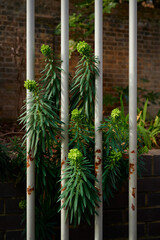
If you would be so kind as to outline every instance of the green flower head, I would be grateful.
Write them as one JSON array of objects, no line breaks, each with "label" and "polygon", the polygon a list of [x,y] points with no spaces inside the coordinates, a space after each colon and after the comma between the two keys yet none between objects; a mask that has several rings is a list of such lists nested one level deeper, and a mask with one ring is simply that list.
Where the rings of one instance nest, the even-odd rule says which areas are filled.
[{"label": "green flower head", "polygon": [[47,57],[50,55],[51,51],[51,47],[48,45],[43,44],[41,47],[41,51],[44,56]]},{"label": "green flower head", "polygon": [[144,146],[144,147],[140,149],[139,153],[141,154],[148,153],[149,150],[147,146]]},{"label": "green flower head", "polygon": [[122,153],[121,152],[112,150],[111,153],[110,157],[110,161],[114,162],[118,162],[122,157]]},{"label": "green flower head", "polygon": [[74,164],[80,163],[83,158],[83,156],[81,152],[77,149],[75,148],[76,149],[71,149],[68,154],[68,157],[70,161],[71,165],[76,165]]},{"label": "green flower head", "polygon": [[19,203],[19,208],[23,210],[26,208],[26,200],[21,200]]},{"label": "green flower head", "polygon": [[88,56],[92,51],[92,49],[90,45],[84,41],[80,41],[77,45],[77,51],[83,56]]},{"label": "green flower head", "polygon": [[118,118],[120,116],[121,112],[118,108],[116,108],[112,110],[111,114],[111,118],[114,120]]},{"label": "green flower head", "polygon": [[25,81],[24,82],[24,87],[30,91],[31,92],[35,92],[37,89],[38,85],[35,80],[27,80]]},{"label": "green flower head", "polygon": [[75,121],[79,120],[82,116],[81,112],[77,109],[74,109],[71,113],[71,120],[75,120]]}]

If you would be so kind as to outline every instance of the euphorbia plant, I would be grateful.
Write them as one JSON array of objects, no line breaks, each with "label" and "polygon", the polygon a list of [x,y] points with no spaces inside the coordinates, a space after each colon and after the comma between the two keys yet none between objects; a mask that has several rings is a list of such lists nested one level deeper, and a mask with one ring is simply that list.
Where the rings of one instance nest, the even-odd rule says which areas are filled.
[{"label": "euphorbia plant", "polygon": [[68,159],[67,161],[68,165],[65,170],[64,173],[63,178],[66,181],[64,185],[61,190],[61,194],[60,199],[65,199],[65,200],[61,208],[65,207],[66,211],[66,218],[69,212],[69,215],[71,224],[73,220],[75,225],[80,223],[82,219],[86,219],[89,224],[90,222],[90,216],[95,214],[95,207],[98,206],[99,199],[98,195],[98,191],[94,186],[94,181],[96,181],[96,179],[93,173],[93,166],[87,158],[83,157],[83,154],[76,148],[72,149],[71,149],[68,155]]},{"label": "euphorbia plant", "polygon": [[[35,80],[25,80],[25,86],[28,90],[32,92],[32,98],[27,101],[31,106],[29,110],[25,110],[26,106],[22,109],[26,111],[21,115],[20,122],[23,123],[27,130],[25,137],[30,136],[31,141],[30,142],[29,151],[33,149],[31,157],[35,158],[36,185],[36,196],[35,200],[36,210],[36,239],[43,240],[50,240],[53,235],[53,225],[55,225],[55,217],[57,205],[57,202],[59,186],[57,183],[57,179],[59,178],[59,162],[54,159],[55,155],[57,158],[57,145],[59,149],[60,148],[58,136],[60,135],[61,128],[60,127],[61,122],[57,113],[57,109],[54,108],[54,105],[50,98],[48,98],[48,95],[44,94],[45,90],[43,85],[39,85]],[[29,163],[27,160],[27,167],[29,167]]]},{"label": "euphorbia plant", "polygon": [[49,45],[42,44],[41,51],[44,57],[45,65],[46,63],[44,70],[40,72],[44,75],[40,78],[40,83],[41,83],[44,90],[44,94],[47,98],[48,100],[52,101],[57,110],[60,109],[60,99],[61,81],[61,70],[60,66],[61,62],[58,58],[57,59],[53,51]]},{"label": "euphorbia plant", "polygon": [[72,110],[78,107],[87,117],[89,121],[93,121],[94,115],[94,110],[95,90],[95,75],[100,73],[97,67],[98,59],[94,56],[92,52],[92,48],[85,42],[80,41],[77,45],[77,50],[79,53],[81,57],[76,67],[77,69],[71,85],[71,110]]},{"label": "euphorbia plant", "polygon": [[30,136],[31,141],[30,142],[29,149],[34,149],[33,153],[36,154],[38,146],[39,147],[40,147],[45,154],[46,150],[52,153],[52,150],[51,139],[56,142],[57,141],[56,136],[56,135],[60,133],[60,126],[59,128],[60,122],[59,117],[53,109],[53,107],[47,96],[43,94],[44,89],[39,87],[39,85],[33,80],[27,80],[24,85],[27,89],[33,93],[32,97],[33,98],[28,100],[31,105],[30,109],[24,111],[20,118],[20,123],[23,123],[24,126],[27,130],[25,137]]},{"label": "euphorbia plant", "polygon": [[94,155],[93,151],[94,147],[94,140],[93,127],[89,122],[85,114],[83,114],[80,110],[76,109],[74,109],[71,113],[70,127],[69,130],[69,140],[70,138],[69,146],[71,147],[78,148],[83,154],[85,156],[92,161],[93,161]]},{"label": "euphorbia plant", "polygon": [[[111,111],[111,116],[105,119],[102,123],[100,128],[103,132],[103,157],[104,161],[103,168],[104,168],[103,175],[103,192],[104,200],[109,201],[110,197],[113,197],[114,192],[120,187],[123,181],[127,179],[129,170],[129,158],[125,156],[128,154],[129,142],[129,128],[127,118],[117,107]],[[137,163],[138,173],[140,176],[141,172],[144,167],[142,156],[140,155],[148,151],[148,148],[142,144],[142,140],[141,136],[138,131],[137,143],[138,149],[137,147],[138,152],[137,153],[138,159]]]},{"label": "euphorbia plant", "polygon": [[[73,79],[70,90],[71,98],[70,110],[72,110],[71,115],[71,119],[69,123],[69,146],[70,150],[67,161],[68,164],[64,171],[63,177],[67,182],[62,186],[59,200],[64,199],[62,207],[66,208],[66,218],[69,213],[70,221],[79,225],[83,217],[89,224],[91,216],[95,214],[95,208],[99,203],[99,193],[93,183],[97,181],[94,175],[94,128],[93,121],[94,117],[95,87],[95,77],[99,72],[97,66],[98,61],[93,55],[91,47],[86,42],[81,42],[77,45],[77,49],[80,54],[81,58],[77,66],[77,70]],[[43,76],[39,84],[32,80],[25,81],[25,87],[32,92],[31,107],[29,111],[22,114],[21,121],[28,130],[26,134],[31,136],[30,148],[34,149],[36,172],[36,206],[39,209],[44,207],[47,198],[49,203],[48,209],[56,206],[57,210],[57,195],[60,191],[59,181],[60,175],[60,138],[60,122],[58,113],[60,105],[60,93],[59,89],[60,83],[60,69],[52,50],[49,45],[43,45],[41,49],[46,65],[43,71]],[[111,112],[111,117],[102,122],[101,128],[104,137],[103,144],[103,165],[104,169],[103,178],[103,185],[104,199],[108,201],[109,197],[112,196],[112,192],[116,190],[123,179],[127,178],[128,174],[128,161],[123,159],[123,153],[128,147],[128,129],[127,116],[124,121],[123,111],[115,109]],[[45,239],[41,233],[37,238]],[[43,208],[39,213],[43,213],[45,218]]]}]

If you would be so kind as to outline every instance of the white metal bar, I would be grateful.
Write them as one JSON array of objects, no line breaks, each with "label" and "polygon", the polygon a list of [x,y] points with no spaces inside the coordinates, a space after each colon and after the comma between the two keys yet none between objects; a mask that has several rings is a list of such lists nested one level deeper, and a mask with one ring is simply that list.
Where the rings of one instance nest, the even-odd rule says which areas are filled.
[{"label": "white metal bar", "polygon": [[[35,163],[34,159],[32,155],[32,151],[29,152],[29,147],[30,137],[27,137],[27,240],[34,240],[35,238]],[[34,47],[35,41],[35,12],[35,1],[33,0],[27,0],[27,37],[26,41],[27,55],[27,64],[26,68],[27,72],[27,76],[26,76],[28,80],[34,80],[34,74],[35,54],[35,45]],[[27,91],[27,97],[26,95],[27,101],[32,98],[32,94],[28,89]],[[27,102],[27,110],[31,107]]]},{"label": "white metal bar", "polygon": [[129,0],[129,240],[137,240],[137,0]]},{"label": "white metal bar", "polygon": [[[66,166],[66,161],[68,154],[68,131],[69,111],[69,95],[68,91],[69,67],[69,0],[61,0],[61,58],[62,62],[61,66],[62,70],[61,75],[61,120],[64,124],[61,126],[63,130],[62,132],[61,151],[61,177],[63,178],[62,174],[63,174],[64,169]],[[66,210],[63,208],[61,211],[61,240],[69,240],[69,217],[66,222],[65,220],[65,216]],[[65,200],[64,198],[61,202],[61,206]],[[62,187],[63,186],[65,182],[63,179],[62,183]]]},{"label": "white metal bar", "polygon": [[95,83],[95,93],[96,91],[95,98],[95,172],[98,183],[96,181],[95,185],[99,192],[100,199],[101,201],[99,205],[99,208],[96,208],[96,213],[97,211],[98,215],[95,214],[95,240],[102,240],[103,238],[103,207],[102,186],[102,132],[98,130],[99,127],[101,123],[103,115],[103,7],[102,9],[103,1],[101,0],[95,0],[95,56],[98,57],[99,61],[98,67],[99,69],[99,76],[96,76]]}]

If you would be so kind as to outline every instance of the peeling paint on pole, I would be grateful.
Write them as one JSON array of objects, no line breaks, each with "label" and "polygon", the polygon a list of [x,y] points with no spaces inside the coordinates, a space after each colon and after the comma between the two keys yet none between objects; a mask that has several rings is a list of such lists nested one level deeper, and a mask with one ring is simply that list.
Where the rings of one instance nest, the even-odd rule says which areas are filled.
[{"label": "peeling paint on pole", "polygon": [[98,130],[99,127],[101,123],[103,114],[103,61],[103,10],[102,12],[103,1],[101,0],[95,0],[95,56],[98,57],[99,61],[98,67],[99,69],[99,76],[96,76],[95,83],[95,93],[96,91],[95,98],[95,175],[98,181],[98,182],[95,183],[95,187],[98,189],[98,194],[99,196],[101,201],[99,205],[99,208],[96,208],[96,213],[97,211],[98,215],[95,215],[95,237],[94,235],[95,240],[102,240],[103,238],[103,206],[102,185],[102,132]]},{"label": "peeling paint on pole", "polygon": [[137,0],[129,0],[129,240],[137,240]]},{"label": "peeling paint on pole", "polygon": [[[61,0],[61,58],[62,62],[61,66],[62,70],[61,75],[61,120],[64,124],[61,126],[63,130],[62,132],[61,149],[61,176],[63,179],[64,168],[65,170],[66,165],[66,161],[68,154],[68,132],[69,112],[69,95],[68,91],[69,73],[69,0]],[[69,217],[66,221],[65,218],[66,209],[63,208],[61,211],[61,240],[69,240]],[[61,188],[62,188],[65,182],[65,180],[64,180],[60,183],[62,183]],[[65,199],[60,202],[62,206],[65,200]],[[64,190],[63,188],[62,191]]]},{"label": "peeling paint on pole", "polygon": [[[26,190],[27,198],[27,240],[35,240],[35,162],[33,157],[32,156],[32,151],[29,152],[30,137],[27,137],[27,157],[26,161],[27,167],[27,187],[26,185],[27,191]],[[27,34],[26,38],[27,60],[27,64],[26,68],[27,72],[26,77],[27,75],[27,80],[34,80],[34,75],[35,55],[35,48],[34,50],[35,40],[35,1],[33,0],[27,0],[27,7],[26,5],[27,11]],[[26,93],[27,107],[27,111],[29,110],[31,106],[28,102],[32,97],[32,94],[28,89]]]}]

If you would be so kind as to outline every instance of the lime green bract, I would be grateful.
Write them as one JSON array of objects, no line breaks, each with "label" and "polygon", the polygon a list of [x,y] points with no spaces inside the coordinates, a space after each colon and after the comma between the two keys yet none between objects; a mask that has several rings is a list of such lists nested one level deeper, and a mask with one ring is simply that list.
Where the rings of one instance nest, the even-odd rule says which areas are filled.
[{"label": "lime green bract", "polygon": [[90,45],[84,41],[80,41],[77,45],[77,50],[80,54],[84,56],[88,56],[92,51],[92,49]]},{"label": "lime green bract", "polygon": [[116,108],[112,110],[111,114],[111,118],[114,120],[118,118],[120,116],[121,112],[118,108]]},{"label": "lime green bract", "polygon": [[69,153],[68,152],[68,157],[70,161],[71,164],[74,165],[78,163],[80,163],[80,162],[83,158],[83,156],[81,152],[76,148],[75,149],[71,149]]},{"label": "lime green bract", "polygon": [[121,160],[122,158],[122,153],[121,152],[112,150],[111,153],[110,157],[109,157],[111,162],[115,163]]},{"label": "lime green bract", "polygon": [[38,84],[34,81],[36,80],[26,80],[24,83],[24,87],[30,91],[31,92],[35,92],[37,90]]},{"label": "lime green bract", "polygon": [[51,47],[48,45],[43,44],[41,47],[41,51],[44,56],[47,57],[50,55],[51,51]]},{"label": "lime green bract", "polygon": [[77,109],[74,109],[71,113],[71,120],[75,120],[75,121],[80,119],[82,116],[81,112]]},{"label": "lime green bract", "polygon": [[26,208],[26,200],[21,200],[19,203],[19,208],[23,210]]}]

